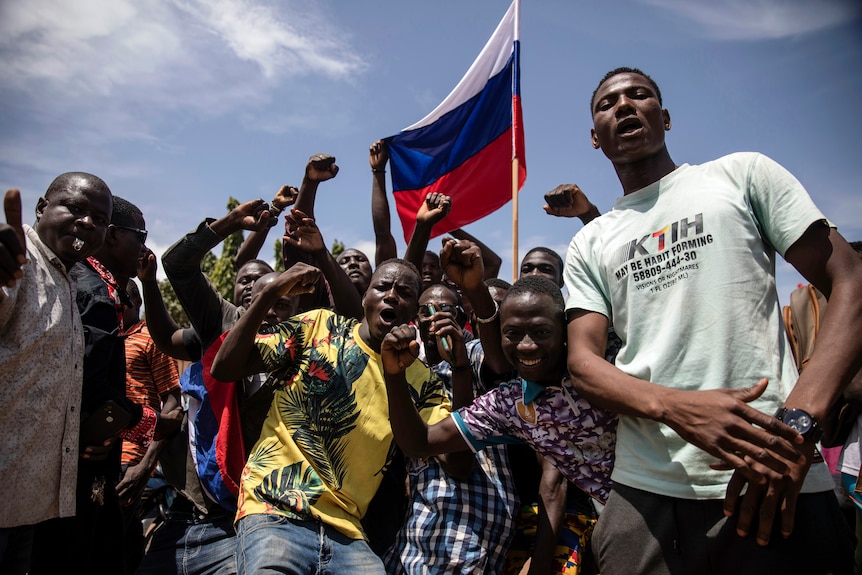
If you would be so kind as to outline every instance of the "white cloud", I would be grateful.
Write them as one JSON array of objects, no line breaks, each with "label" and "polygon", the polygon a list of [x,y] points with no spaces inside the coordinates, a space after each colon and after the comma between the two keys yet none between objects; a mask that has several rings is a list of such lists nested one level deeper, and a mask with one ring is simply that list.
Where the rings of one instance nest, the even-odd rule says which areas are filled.
[{"label": "white cloud", "polygon": [[832,27],[852,21],[862,15],[862,4],[855,0],[640,0],[643,2],[669,11],[696,24],[711,37],[724,40],[749,40],[774,39],[800,35]]},{"label": "white cloud", "polygon": [[276,9],[272,6],[239,0],[175,0],[176,5],[191,15],[225,42],[240,59],[251,61],[259,65],[267,77],[274,77],[280,72],[299,74],[318,73],[337,78],[347,78],[366,67],[362,59],[340,40],[343,34],[319,19],[314,18],[311,11]]},{"label": "white cloud", "polygon": [[249,109],[269,102],[283,80],[292,76],[318,77],[350,82],[368,67],[349,45],[349,35],[324,21],[305,15],[312,11],[295,9],[296,1],[267,4],[262,0],[175,0],[171,3],[158,0],[29,0],[25,2],[0,2],[0,101],[6,117],[32,116],[31,120],[49,129],[89,129],[100,141],[122,139],[153,141],[158,130],[153,126],[170,111],[215,116],[238,109]]}]

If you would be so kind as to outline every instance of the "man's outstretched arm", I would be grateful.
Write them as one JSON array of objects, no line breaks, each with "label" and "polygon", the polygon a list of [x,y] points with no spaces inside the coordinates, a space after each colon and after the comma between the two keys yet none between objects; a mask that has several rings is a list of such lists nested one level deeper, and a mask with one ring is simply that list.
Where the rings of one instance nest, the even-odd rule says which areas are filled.
[{"label": "man's outstretched arm", "polygon": [[397,256],[397,248],[395,239],[391,232],[390,208],[386,194],[386,187],[385,168],[389,157],[388,148],[383,140],[378,140],[369,147],[369,160],[372,172],[372,198],[371,203],[372,221],[375,238],[375,267],[384,261]]},{"label": "man's outstretched arm", "polygon": [[227,334],[212,363],[211,373],[214,378],[221,381],[236,381],[251,375],[268,370],[254,342],[258,331],[270,307],[283,295],[296,295],[307,292],[318,278],[320,271],[304,263],[297,263],[283,273],[274,281],[266,285],[252,302],[248,309]]},{"label": "man's outstretched arm", "polygon": [[415,327],[403,325],[392,329],[382,342],[381,353],[389,403],[390,422],[395,440],[406,456],[418,458],[469,450],[452,417],[448,417],[430,427],[421,418],[411,398],[405,374],[406,370],[418,356],[419,346],[415,336]]},{"label": "man's outstretched arm", "polygon": [[773,417],[751,407],[747,404],[761,395],[768,385],[765,378],[747,389],[687,391],[673,389],[627,375],[604,359],[608,329],[608,318],[601,314],[578,309],[569,311],[568,336],[568,368],[575,386],[579,393],[596,405],[623,415],[649,419],[664,423],[676,431],[683,439],[731,465],[752,482],[761,483],[770,478],[781,478],[788,470],[791,463],[800,459],[799,445],[802,439],[799,434]]}]

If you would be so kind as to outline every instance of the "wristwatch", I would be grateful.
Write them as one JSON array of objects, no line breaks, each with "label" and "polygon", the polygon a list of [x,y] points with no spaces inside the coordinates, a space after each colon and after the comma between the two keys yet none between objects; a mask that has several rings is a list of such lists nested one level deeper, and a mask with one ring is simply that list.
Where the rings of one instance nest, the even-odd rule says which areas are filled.
[{"label": "wristwatch", "polygon": [[782,406],[775,412],[775,417],[801,434],[805,440],[815,442],[819,441],[823,434],[823,430],[815,419],[807,412],[801,409],[790,409]]}]

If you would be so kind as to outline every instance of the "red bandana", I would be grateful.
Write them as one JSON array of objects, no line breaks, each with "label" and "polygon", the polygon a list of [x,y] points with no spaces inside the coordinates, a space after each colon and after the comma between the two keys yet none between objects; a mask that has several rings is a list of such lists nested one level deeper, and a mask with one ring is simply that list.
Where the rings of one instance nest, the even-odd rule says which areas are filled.
[{"label": "red bandana", "polygon": [[122,301],[120,295],[123,291],[118,284],[110,271],[106,268],[94,257],[90,256],[87,261],[99,275],[107,287],[109,296],[113,301],[118,315],[119,337],[125,336],[123,321],[123,317],[126,306]]}]

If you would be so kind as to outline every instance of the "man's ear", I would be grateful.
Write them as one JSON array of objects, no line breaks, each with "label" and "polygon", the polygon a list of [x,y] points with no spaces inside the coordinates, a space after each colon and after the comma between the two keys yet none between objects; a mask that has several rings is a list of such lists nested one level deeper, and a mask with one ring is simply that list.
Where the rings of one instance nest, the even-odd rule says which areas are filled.
[{"label": "man's ear", "polygon": [[117,241],[117,228],[114,224],[109,224],[106,229],[105,239],[104,240],[103,245],[116,245]]},{"label": "man's ear", "polygon": [[36,217],[36,221],[39,221],[43,213],[44,209],[48,202],[45,197],[40,197],[37,202],[35,210]]},{"label": "man's ear", "polygon": [[591,144],[594,149],[599,149],[600,147],[595,129],[591,127]]},{"label": "man's ear", "polygon": [[671,128],[671,119],[669,111],[667,109],[663,109],[662,112],[664,122],[664,130],[668,132]]}]

